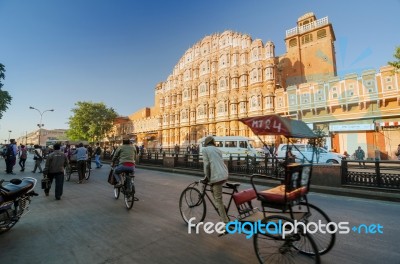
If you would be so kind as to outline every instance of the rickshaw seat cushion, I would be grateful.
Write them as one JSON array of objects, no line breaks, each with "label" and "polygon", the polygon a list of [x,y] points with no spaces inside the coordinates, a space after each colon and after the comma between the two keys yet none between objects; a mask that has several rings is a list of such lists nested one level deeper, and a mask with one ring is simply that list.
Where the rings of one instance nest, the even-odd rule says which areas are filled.
[{"label": "rickshaw seat cushion", "polygon": [[258,198],[254,189],[248,189],[246,190],[245,190],[235,193],[232,195],[236,206],[238,206],[246,202],[248,202],[256,198]]},{"label": "rickshaw seat cushion", "polygon": [[[283,185],[279,185],[279,186],[266,190],[258,192],[258,197],[260,197],[262,201],[274,203],[284,204],[288,202],[296,200],[307,194],[308,190],[308,188],[304,186],[295,189],[289,192],[285,192],[287,186]],[[286,200],[285,198],[286,195]]]}]

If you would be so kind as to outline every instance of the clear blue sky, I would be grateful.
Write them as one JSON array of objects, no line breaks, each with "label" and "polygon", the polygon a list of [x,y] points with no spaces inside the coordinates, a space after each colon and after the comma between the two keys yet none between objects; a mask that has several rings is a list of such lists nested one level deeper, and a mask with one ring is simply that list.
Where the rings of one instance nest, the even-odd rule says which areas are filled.
[{"label": "clear blue sky", "polygon": [[68,120],[77,101],[104,102],[108,107],[112,107],[121,115],[129,115],[144,107],[154,106],[154,89],[157,83],[165,80],[186,50],[207,35],[228,30],[249,34],[254,39],[271,40],[275,43],[277,56],[285,52],[284,40],[285,30],[295,27],[298,17],[311,11],[319,18],[328,16],[335,30],[336,40],[337,65],[340,77],[349,72],[359,72],[364,69],[378,69],[392,59],[395,47],[400,45],[400,0],[375,1],[320,1],[304,0],[294,1],[192,0],[141,0],[0,0],[0,62],[6,66],[6,77],[3,89],[8,91],[13,97],[12,103],[0,121],[0,143],[9,137],[8,131],[12,130],[11,137],[16,138],[36,129],[41,115],[36,111],[28,109],[31,105],[42,111],[54,108],[55,112],[46,112],[43,116],[43,122],[48,129],[68,128]]}]

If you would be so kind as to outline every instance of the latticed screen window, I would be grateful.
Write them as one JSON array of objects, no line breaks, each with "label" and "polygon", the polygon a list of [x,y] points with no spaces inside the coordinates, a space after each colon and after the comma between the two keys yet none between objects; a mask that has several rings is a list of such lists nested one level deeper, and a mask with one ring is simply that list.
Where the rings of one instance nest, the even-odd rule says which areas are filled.
[{"label": "latticed screen window", "polygon": [[310,102],[310,98],[309,94],[302,94],[302,103],[306,104]]},{"label": "latticed screen window", "polygon": [[302,37],[302,44],[305,44],[313,41],[313,39],[312,34],[307,34],[303,36]]},{"label": "latticed screen window", "polygon": [[296,99],[296,95],[292,94],[289,96],[289,101],[290,105],[296,105],[297,104]]},{"label": "latticed screen window", "polygon": [[293,47],[297,46],[297,39],[291,39],[289,42],[289,47]]},{"label": "latticed screen window", "polygon": [[326,29],[322,29],[318,31],[317,32],[317,39],[325,38],[327,36]]}]

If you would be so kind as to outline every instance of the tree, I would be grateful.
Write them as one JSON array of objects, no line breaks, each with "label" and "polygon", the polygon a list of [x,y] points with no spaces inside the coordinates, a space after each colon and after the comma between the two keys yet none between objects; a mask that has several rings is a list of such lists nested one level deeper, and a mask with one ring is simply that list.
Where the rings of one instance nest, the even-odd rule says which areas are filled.
[{"label": "tree", "polygon": [[396,50],[393,56],[397,59],[397,61],[389,62],[387,63],[390,65],[398,69],[400,69],[400,46],[396,47]]},{"label": "tree", "polygon": [[327,135],[322,129],[318,128],[314,130],[313,131],[316,136],[317,134],[317,138],[315,139],[310,139],[308,140],[308,144],[312,144],[313,145],[315,140],[315,146],[318,147],[324,147],[326,143],[326,139]]},{"label": "tree", "polygon": [[71,110],[75,114],[69,118],[69,126],[70,128],[67,132],[68,137],[72,140],[85,140],[93,142],[98,141],[104,137],[113,127],[113,121],[117,116],[117,114],[113,108],[107,108],[104,103],[82,102],[78,102],[74,105],[77,107]]},{"label": "tree", "polygon": [[5,77],[5,67],[4,65],[0,63],[0,119],[2,118],[3,114],[8,108],[8,106],[11,102],[12,98],[8,92],[2,90],[3,85],[1,81],[3,79],[4,81]]},{"label": "tree", "polygon": [[315,152],[317,164],[319,162],[320,154],[320,147],[324,147],[326,143],[326,137],[327,135],[322,129],[318,128],[312,131],[317,135],[317,138],[308,140],[308,144],[314,145],[315,143]]}]

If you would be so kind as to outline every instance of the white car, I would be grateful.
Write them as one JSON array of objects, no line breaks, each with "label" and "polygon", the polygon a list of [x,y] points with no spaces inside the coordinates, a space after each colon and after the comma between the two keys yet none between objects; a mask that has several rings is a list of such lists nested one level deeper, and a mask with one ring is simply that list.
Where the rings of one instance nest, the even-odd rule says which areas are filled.
[{"label": "white car", "polygon": [[[246,137],[238,136],[214,136],[214,138],[216,145],[222,152],[223,158],[227,160],[231,157],[235,158],[239,155],[240,156],[244,156],[248,155],[252,157],[261,157],[262,155],[255,149],[253,147],[251,143],[252,139]],[[200,148],[200,154],[204,146],[205,136],[198,141]]]},{"label": "white car", "polygon": [[[313,149],[311,145],[297,143],[294,144],[281,144],[279,145],[276,153],[278,157],[285,158],[287,149],[288,146],[292,148],[292,152],[296,157],[296,161],[302,161],[306,158],[310,162],[313,154]],[[314,152],[315,154],[313,162],[316,163],[330,163],[339,164],[344,157],[341,153],[330,152],[323,148],[319,147],[317,156],[317,151]]]}]

